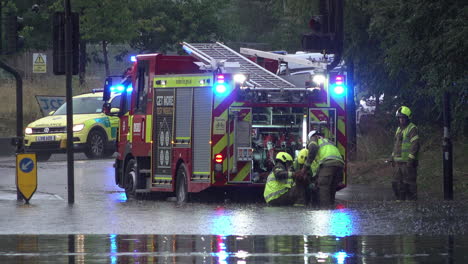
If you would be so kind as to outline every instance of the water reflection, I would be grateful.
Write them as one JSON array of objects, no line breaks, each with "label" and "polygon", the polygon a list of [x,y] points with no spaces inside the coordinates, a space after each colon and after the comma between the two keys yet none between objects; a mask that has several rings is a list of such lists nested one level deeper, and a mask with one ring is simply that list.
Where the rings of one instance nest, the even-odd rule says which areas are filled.
[{"label": "water reflection", "polygon": [[223,236],[219,235],[207,236],[185,235],[112,235],[0,235],[0,263],[188,263],[215,263],[219,264],[232,263],[240,264],[255,263],[376,263],[467,263],[468,238],[464,236],[442,236],[432,237],[412,235],[384,236],[348,236],[344,237],[328,236]]}]

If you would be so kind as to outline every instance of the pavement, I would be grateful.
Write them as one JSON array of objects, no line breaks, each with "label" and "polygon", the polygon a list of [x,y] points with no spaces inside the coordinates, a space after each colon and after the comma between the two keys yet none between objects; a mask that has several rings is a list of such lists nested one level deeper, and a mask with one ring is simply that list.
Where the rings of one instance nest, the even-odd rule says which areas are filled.
[{"label": "pavement", "polygon": [[11,137],[0,137],[0,157],[5,156],[12,156],[15,152],[15,148],[12,144],[11,146]]}]

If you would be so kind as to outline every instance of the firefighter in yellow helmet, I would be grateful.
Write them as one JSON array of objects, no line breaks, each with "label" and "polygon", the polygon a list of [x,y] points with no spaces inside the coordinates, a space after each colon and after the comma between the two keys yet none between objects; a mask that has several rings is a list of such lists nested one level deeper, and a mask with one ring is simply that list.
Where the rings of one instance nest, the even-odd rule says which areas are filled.
[{"label": "firefighter in yellow helmet", "polygon": [[304,148],[300,150],[297,155],[293,162],[293,167],[295,171],[300,171],[298,170],[302,169],[304,163],[307,158],[308,154],[308,149],[306,148]]},{"label": "firefighter in yellow helmet", "polygon": [[308,142],[307,146],[308,150],[308,156],[302,170],[303,177],[307,176],[307,171],[311,169],[313,177],[316,177],[317,188],[318,194],[316,194],[320,206],[328,206],[334,204],[337,185],[343,180],[344,160],[336,146],[325,138],[316,130],[311,130],[308,135]]},{"label": "firefighter in yellow helmet", "polygon": [[410,121],[412,116],[411,110],[405,106],[401,106],[396,112],[396,117],[400,123],[395,134],[393,151],[391,160],[394,168],[394,174],[392,184],[392,188],[397,200],[417,200],[417,178],[418,156],[420,147],[419,143],[418,128]]},{"label": "firefighter in yellow helmet", "polygon": [[303,183],[295,180],[295,175],[298,173],[294,173],[292,168],[293,158],[288,152],[279,152],[276,156],[273,170],[268,177],[265,185],[264,196],[266,202],[270,205],[279,206],[286,205],[305,206],[305,187]]}]

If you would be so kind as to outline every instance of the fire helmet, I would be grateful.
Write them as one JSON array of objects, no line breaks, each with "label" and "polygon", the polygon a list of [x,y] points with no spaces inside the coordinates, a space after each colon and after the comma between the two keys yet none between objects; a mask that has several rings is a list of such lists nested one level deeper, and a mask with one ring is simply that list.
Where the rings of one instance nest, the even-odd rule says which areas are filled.
[{"label": "fire helmet", "polygon": [[307,148],[303,148],[303,149],[299,151],[297,159],[298,163],[302,165],[303,164],[304,164],[306,159],[307,159],[308,154],[308,150]]},{"label": "fire helmet", "polygon": [[307,140],[310,141],[313,136],[320,133],[318,133],[318,130],[317,130],[311,130],[308,135]]},{"label": "fire helmet", "polygon": [[396,112],[396,116],[397,118],[401,116],[404,116],[408,118],[409,119],[411,119],[412,114],[410,109],[409,108],[405,106],[401,106],[401,108],[400,106]]},{"label": "fire helmet", "polygon": [[292,162],[293,160],[292,156],[289,153],[285,152],[278,152],[276,156],[276,160],[279,160],[285,163],[289,161]]}]

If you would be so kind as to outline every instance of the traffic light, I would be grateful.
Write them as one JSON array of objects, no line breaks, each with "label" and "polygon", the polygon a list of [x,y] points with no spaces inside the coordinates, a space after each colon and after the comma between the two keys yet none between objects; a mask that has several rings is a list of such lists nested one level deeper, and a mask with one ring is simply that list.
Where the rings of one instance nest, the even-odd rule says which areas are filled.
[{"label": "traffic light", "polygon": [[346,76],[342,74],[330,73],[330,89],[332,94],[336,96],[345,96],[347,92],[346,80]]},{"label": "traffic light", "polygon": [[[55,12],[53,18],[53,28],[52,32],[53,36],[53,71],[55,75],[63,75],[66,73],[65,56],[66,58],[65,41],[65,12]],[[71,15],[71,22],[72,24],[71,29],[72,52],[72,74],[74,75],[78,74],[79,70],[79,44],[80,40],[79,31],[79,17],[78,13],[72,12]]]},{"label": "traffic light", "polygon": [[23,48],[24,44],[24,37],[18,34],[24,27],[23,18],[10,13],[5,15],[4,20],[4,48],[5,54],[11,54],[16,52]]}]

